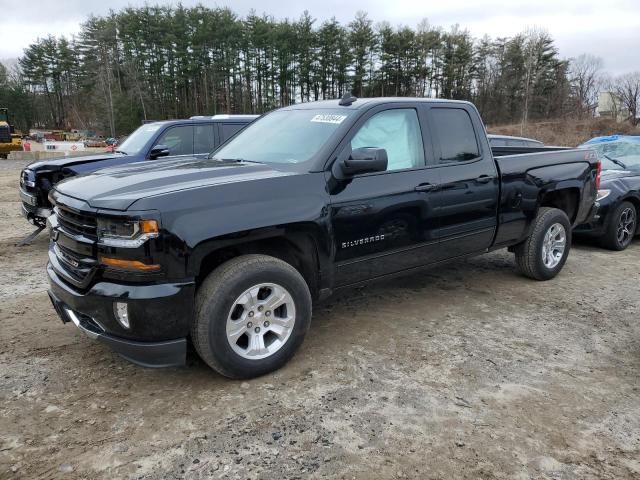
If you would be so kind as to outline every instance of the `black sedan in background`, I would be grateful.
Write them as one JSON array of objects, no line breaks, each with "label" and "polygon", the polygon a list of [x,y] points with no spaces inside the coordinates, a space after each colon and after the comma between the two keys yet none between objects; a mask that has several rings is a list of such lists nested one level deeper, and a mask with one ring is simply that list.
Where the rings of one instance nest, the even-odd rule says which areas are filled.
[{"label": "black sedan in background", "polygon": [[638,232],[638,215],[640,211],[640,136],[627,136],[615,135],[594,138],[580,146],[587,147],[596,151],[602,163],[601,181],[595,205],[595,213],[589,223],[578,226],[574,232],[595,237],[603,247],[613,250],[625,250]]}]

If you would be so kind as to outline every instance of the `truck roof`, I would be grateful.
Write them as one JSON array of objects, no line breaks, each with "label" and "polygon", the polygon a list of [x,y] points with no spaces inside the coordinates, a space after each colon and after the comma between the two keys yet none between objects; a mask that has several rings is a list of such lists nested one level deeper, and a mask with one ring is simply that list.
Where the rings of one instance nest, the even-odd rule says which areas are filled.
[{"label": "truck roof", "polygon": [[259,117],[259,115],[251,114],[219,114],[211,116],[201,115],[192,116],[188,119],[192,120],[196,120],[233,121],[243,121],[253,120]]},{"label": "truck roof", "polygon": [[193,116],[187,119],[176,119],[152,121],[144,122],[144,124],[160,124],[164,125],[173,124],[184,124],[207,123],[225,122],[226,123],[247,123],[259,117],[259,115],[214,115],[212,116]]},{"label": "truck roof", "polygon": [[394,102],[413,103],[446,103],[448,104],[455,103],[467,105],[471,105],[471,103],[466,101],[429,98],[403,97],[386,97],[364,98],[354,98],[350,104],[341,104],[342,100],[340,99],[299,103],[282,108],[282,110],[317,109],[359,109],[366,106],[369,107],[381,104]]}]

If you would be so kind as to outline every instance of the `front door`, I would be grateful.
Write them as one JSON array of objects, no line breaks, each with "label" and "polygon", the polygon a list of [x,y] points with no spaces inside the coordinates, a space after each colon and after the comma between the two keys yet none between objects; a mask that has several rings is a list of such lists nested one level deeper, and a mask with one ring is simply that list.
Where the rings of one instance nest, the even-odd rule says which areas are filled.
[{"label": "front door", "polygon": [[377,108],[362,118],[354,128],[344,147],[349,152],[353,149],[365,147],[385,148],[388,158],[388,171],[359,175],[330,191],[331,197],[330,217],[333,230],[336,286],[344,286],[428,263],[436,256],[437,242],[432,235],[436,227],[430,189],[438,184],[437,169],[427,168],[424,145],[426,141],[421,126],[424,121],[423,112],[414,105],[410,107]]},{"label": "front door", "polygon": [[169,156],[192,156],[194,153],[194,127],[191,125],[180,125],[167,128],[153,145],[164,145],[168,147],[169,151]]}]

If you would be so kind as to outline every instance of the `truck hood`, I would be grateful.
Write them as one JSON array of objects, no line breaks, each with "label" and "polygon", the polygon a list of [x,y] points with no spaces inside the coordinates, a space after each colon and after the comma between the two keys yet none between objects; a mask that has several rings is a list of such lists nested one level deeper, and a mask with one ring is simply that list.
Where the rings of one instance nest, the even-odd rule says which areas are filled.
[{"label": "truck hood", "polygon": [[82,164],[113,158],[118,158],[123,156],[122,154],[105,152],[104,153],[94,154],[84,156],[64,157],[53,159],[42,160],[30,164],[25,168],[36,172],[58,171],[64,168],[68,168],[78,164]]},{"label": "truck hood", "polygon": [[278,171],[267,165],[243,162],[220,162],[200,158],[191,157],[159,161],[134,163],[126,166],[103,169],[88,175],[77,177],[62,181],[55,186],[55,190],[62,194],[85,202],[95,208],[119,210],[126,210],[135,202],[143,198],[184,190],[208,187],[222,184],[243,182],[290,175],[294,175],[294,172]]}]

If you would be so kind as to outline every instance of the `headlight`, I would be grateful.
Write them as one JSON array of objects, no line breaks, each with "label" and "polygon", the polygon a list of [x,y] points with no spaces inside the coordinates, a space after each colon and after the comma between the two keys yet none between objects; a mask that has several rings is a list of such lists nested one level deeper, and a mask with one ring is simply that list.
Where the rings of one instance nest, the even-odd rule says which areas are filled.
[{"label": "headlight", "polygon": [[35,176],[33,172],[32,171],[28,169],[23,169],[20,175],[20,185],[32,188],[35,188]]},{"label": "headlight", "polygon": [[97,223],[98,229],[98,240],[100,244],[108,246],[130,248],[136,248],[140,246],[150,239],[158,237],[159,231],[159,226],[157,220],[124,220],[103,218],[99,218]]},{"label": "headlight", "polygon": [[605,189],[601,189],[597,191],[596,201],[598,202],[602,200],[608,196],[611,192],[611,190]]}]

